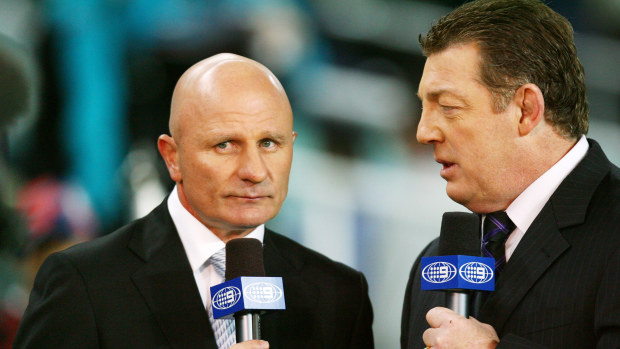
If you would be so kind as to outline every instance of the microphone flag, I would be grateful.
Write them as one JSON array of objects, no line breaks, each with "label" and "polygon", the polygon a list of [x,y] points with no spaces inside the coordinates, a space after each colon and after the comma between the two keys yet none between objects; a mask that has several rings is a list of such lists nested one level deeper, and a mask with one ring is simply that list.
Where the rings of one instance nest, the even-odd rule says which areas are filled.
[{"label": "microphone flag", "polygon": [[494,291],[495,281],[494,268],[495,262],[493,258],[462,255],[448,255],[444,256],[423,257],[421,261],[422,272],[421,273],[421,290],[454,290],[452,291],[465,290]]},{"label": "microphone flag", "polygon": [[251,277],[241,276],[211,287],[210,289],[212,297],[211,301],[214,318],[232,318],[236,313],[263,312],[271,310],[282,310],[286,309],[284,295],[282,277]]}]

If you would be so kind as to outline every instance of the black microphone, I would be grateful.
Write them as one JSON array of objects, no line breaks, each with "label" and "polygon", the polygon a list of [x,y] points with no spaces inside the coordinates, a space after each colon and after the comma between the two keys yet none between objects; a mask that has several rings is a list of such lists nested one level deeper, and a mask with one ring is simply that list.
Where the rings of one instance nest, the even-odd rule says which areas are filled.
[{"label": "black microphone", "polygon": [[481,239],[480,220],[477,214],[458,212],[448,212],[443,214],[439,243],[439,256],[422,258],[421,286],[422,290],[440,290],[445,292],[447,307],[460,315],[467,317],[472,314],[471,303],[473,291],[477,290],[494,291],[494,258],[481,257]]},{"label": "black microphone", "polygon": [[[264,277],[265,275],[262,244],[259,240],[251,238],[240,238],[231,240],[226,245],[226,263],[225,280],[229,281],[242,276]],[[236,339],[238,343],[245,341],[257,339],[261,339],[260,332],[260,311],[254,310],[243,310],[235,313]]]},{"label": "black microphone", "polygon": [[250,340],[261,339],[260,330],[260,316],[268,311],[285,309],[285,303],[282,277],[266,277],[264,268],[262,243],[258,240],[251,238],[240,238],[229,241],[226,245],[226,265],[225,282],[211,287],[211,298],[212,310],[214,319],[226,318],[228,319],[235,318],[236,332],[236,338],[238,343]]},{"label": "black microphone", "polygon": [[[439,241],[439,256],[445,256],[452,255],[481,256],[480,224],[480,220],[477,214],[461,212],[445,212],[442,218],[442,222]],[[448,308],[465,317],[471,316],[470,300],[472,292],[467,289],[446,290],[446,300]]]}]

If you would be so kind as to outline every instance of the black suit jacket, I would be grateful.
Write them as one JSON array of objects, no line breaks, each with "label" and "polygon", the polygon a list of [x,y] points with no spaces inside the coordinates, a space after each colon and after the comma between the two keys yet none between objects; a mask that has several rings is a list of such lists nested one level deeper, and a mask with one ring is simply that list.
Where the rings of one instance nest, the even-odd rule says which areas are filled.
[{"label": "black suit jacket", "polygon": [[[217,349],[207,312],[204,308],[184,249],[164,201],[148,215],[108,235],[52,255],[43,264],[37,275],[28,306],[15,341],[14,348],[206,348]],[[264,240],[264,259],[267,276],[283,276],[286,310],[262,316],[262,337],[270,342],[271,348],[373,348],[372,315],[366,280],[362,274],[342,264],[337,263],[286,238],[266,229]]]},{"label": "black suit jacket", "polygon": [[[500,338],[499,348],[620,348],[620,170],[609,162],[596,142],[589,139],[590,148],[586,156],[561,184],[536,218],[513,253],[496,285],[496,291],[490,294],[480,310],[478,320],[493,325]],[[426,312],[435,306],[445,306],[445,297],[441,292],[420,291],[420,257],[418,257],[412,269],[406,291],[402,317],[401,348],[423,348],[422,334],[428,325],[425,319]],[[433,241],[423,252],[421,256],[437,255],[437,241]]]}]

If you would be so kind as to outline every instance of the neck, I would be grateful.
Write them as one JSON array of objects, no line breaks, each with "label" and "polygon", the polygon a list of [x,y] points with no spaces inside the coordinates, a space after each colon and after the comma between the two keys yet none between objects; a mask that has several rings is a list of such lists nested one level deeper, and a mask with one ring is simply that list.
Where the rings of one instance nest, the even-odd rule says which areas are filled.
[{"label": "neck", "polygon": [[519,166],[517,170],[522,174],[518,185],[510,200],[505,205],[504,210],[529,186],[551,168],[571,150],[573,146],[577,143],[578,139],[568,139],[551,130],[540,135],[525,145],[515,153],[517,157],[514,161]]},{"label": "neck", "polygon": [[532,158],[537,159],[537,161],[534,165],[538,170],[537,175],[531,180],[530,184],[556,164],[561,159],[572,149],[579,139],[566,138],[553,131],[552,133],[544,137],[540,137],[533,148],[533,154],[531,154]]}]

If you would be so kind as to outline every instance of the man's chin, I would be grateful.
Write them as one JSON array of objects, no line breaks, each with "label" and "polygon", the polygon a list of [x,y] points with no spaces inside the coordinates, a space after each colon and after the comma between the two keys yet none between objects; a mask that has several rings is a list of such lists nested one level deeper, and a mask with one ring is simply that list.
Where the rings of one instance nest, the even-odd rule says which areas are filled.
[{"label": "man's chin", "polygon": [[260,225],[265,223],[277,215],[275,213],[261,212],[241,212],[229,218],[228,223],[232,226],[238,227],[242,229],[251,229],[255,228]]},{"label": "man's chin", "polygon": [[496,211],[499,209],[495,209],[487,203],[480,200],[476,200],[476,199],[469,196],[455,194],[452,195],[448,192],[448,196],[455,202],[463,206],[473,213],[483,214],[494,211]]},{"label": "man's chin", "polygon": [[466,207],[471,198],[471,196],[469,196],[465,193],[464,193],[462,189],[449,182],[446,187],[446,193],[450,199],[457,203],[458,203]]}]

